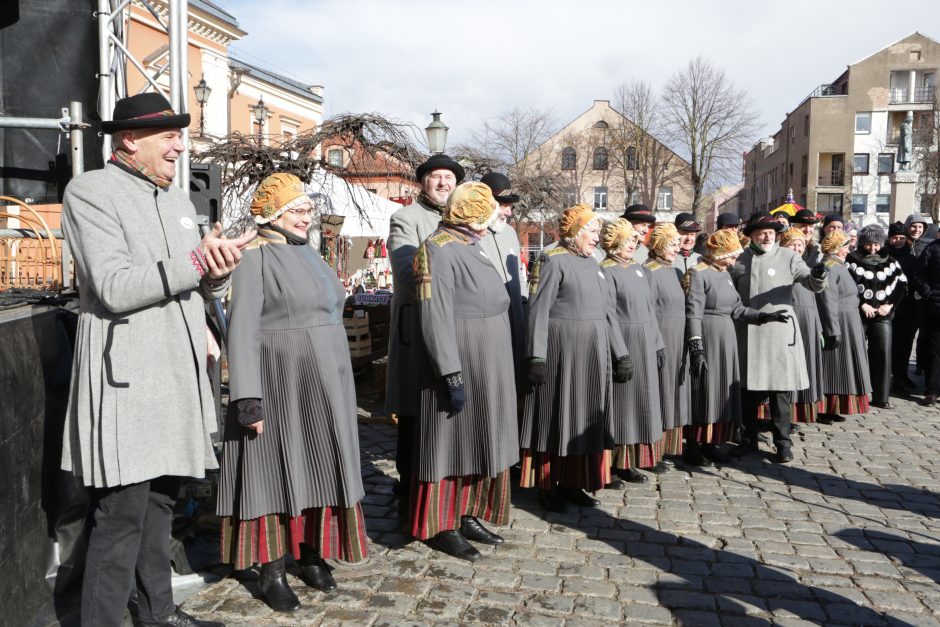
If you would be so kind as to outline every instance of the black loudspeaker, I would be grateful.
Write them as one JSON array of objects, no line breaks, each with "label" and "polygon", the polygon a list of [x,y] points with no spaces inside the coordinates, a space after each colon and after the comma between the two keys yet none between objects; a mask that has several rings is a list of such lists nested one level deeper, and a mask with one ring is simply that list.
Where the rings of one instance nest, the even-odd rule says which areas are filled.
[{"label": "black loudspeaker", "polygon": [[222,195],[221,184],[221,167],[217,164],[204,164],[190,163],[190,180],[189,184],[190,198],[195,207],[197,215],[197,224],[202,225],[210,225],[220,220]]}]

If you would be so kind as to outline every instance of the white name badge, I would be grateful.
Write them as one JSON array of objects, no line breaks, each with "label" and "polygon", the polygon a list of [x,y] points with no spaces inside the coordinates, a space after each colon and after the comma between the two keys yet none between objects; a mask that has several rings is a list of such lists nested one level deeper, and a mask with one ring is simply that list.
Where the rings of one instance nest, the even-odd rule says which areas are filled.
[{"label": "white name badge", "polygon": [[180,218],[180,224],[184,229],[191,230],[195,228],[195,222],[190,218],[185,216]]},{"label": "white name badge", "polygon": [[774,268],[771,268],[767,270],[767,274],[772,277],[775,276],[776,272]]},{"label": "white name badge", "polygon": [[602,271],[598,271],[598,274],[601,279],[605,279],[605,277]]}]

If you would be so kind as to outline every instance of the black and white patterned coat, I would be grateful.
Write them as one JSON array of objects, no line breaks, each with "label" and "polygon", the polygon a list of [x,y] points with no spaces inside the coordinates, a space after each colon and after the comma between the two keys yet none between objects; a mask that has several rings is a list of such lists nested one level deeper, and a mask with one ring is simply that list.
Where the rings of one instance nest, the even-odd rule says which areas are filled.
[{"label": "black and white patterned coat", "polygon": [[[867,304],[876,309],[882,305],[887,304],[894,305],[902,300],[907,290],[908,280],[899,263],[892,257],[879,254],[871,255],[864,255],[857,251],[849,254],[846,260],[846,267],[858,287],[860,305]],[[894,307],[886,318],[893,317]]]}]

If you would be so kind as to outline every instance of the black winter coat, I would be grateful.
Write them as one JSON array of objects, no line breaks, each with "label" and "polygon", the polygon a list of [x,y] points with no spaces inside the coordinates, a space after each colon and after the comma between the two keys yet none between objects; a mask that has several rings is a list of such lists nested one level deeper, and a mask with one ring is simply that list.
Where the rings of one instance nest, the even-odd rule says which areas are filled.
[{"label": "black winter coat", "polygon": [[[876,309],[884,304],[895,305],[903,298],[907,288],[907,279],[899,263],[886,254],[867,255],[860,249],[849,254],[846,260],[846,266],[850,274],[858,286],[859,294],[859,306],[866,304]],[[889,315],[884,317],[876,315],[875,319],[893,318],[894,312],[893,306]]]},{"label": "black winter coat", "polygon": [[927,304],[927,316],[940,316],[940,239],[937,239],[927,246],[919,258],[918,275],[928,291],[925,295]]}]

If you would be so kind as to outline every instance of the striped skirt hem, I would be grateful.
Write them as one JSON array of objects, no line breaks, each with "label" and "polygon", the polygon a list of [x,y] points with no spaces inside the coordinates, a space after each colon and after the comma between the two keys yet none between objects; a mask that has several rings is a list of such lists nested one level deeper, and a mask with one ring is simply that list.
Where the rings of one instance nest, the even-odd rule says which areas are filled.
[{"label": "striped skirt hem", "polygon": [[565,456],[558,456],[552,453],[522,449],[521,454],[521,463],[522,469],[520,486],[524,488],[552,489],[557,486],[580,488],[590,492],[596,492],[611,482],[611,457],[609,449],[599,453]]},{"label": "striped skirt hem", "polygon": [[627,445],[616,445],[612,451],[612,464],[614,468],[620,469],[643,468],[651,468],[661,461],[662,461],[664,453],[664,440],[659,441],[651,444],[642,443]]},{"label": "striped skirt hem", "polygon": [[804,423],[811,424],[817,422],[819,407],[819,403],[794,403],[792,406],[792,414],[791,423]]},{"label": "striped skirt hem", "polygon": [[868,412],[869,408],[869,399],[867,395],[834,395],[826,394],[822,407],[824,408],[823,413],[844,415],[863,414]]},{"label": "striped skirt hem", "polygon": [[684,428],[685,437],[688,441],[697,443],[702,445],[707,444],[720,444],[730,439],[733,430],[731,423],[725,422],[703,425],[689,425]]},{"label": "striped skirt hem", "polygon": [[301,543],[309,546],[324,559],[333,559],[351,562],[360,562],[368,557],[368,542],[363,514],[360,505],[349,508],[330,506],[305,509],[299,516],[293,517],[286,514],[272,514],[249,520],[239,521],[231,517],[222,517],[222,563],[230,563],[238,570],[243,570],[255,564],[275,561],[291,553],[296,560],[301,558]]},{"label": "striped skirt hem", "polygon": [[686,427],[680,426],[663,431],[663,456],[678,455],[683,454],[684,444],[683,434]]},{"label": "striped skirt hem", "polygon": [[511,481],[508,467],[495,477],[475,475],[448,477],[436,482],[423,482],[415,480],[412,484],[411,493],[410,531],[412,536],[420,540],[426,540],[442,532],[459,528],[461,516],[472,516],[498,526],[508,524],[510,509],[510,489]]}]

